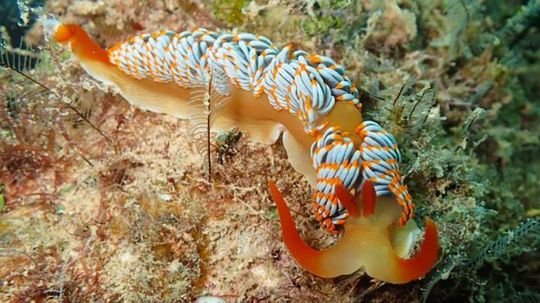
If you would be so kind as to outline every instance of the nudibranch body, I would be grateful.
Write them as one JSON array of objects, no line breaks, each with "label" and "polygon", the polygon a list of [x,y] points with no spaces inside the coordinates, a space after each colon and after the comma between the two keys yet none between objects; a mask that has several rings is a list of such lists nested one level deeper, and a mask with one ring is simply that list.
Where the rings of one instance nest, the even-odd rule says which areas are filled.
[{"label": "nudibranch body", "polygon": [[[306,177],[315,188],[313,207],[316,218],[330,232],[344,232],[342,239],[336,246],[320,252],[311,249],[300,238],[284,202],[274,184],[270,186],[280,214],[284,240],[295,259],[310,272],[323,277],[332,277],[353,272],[362,267],[373,277],[395,283],[404,283],[422,276],[431,269],[437,257],[437,233],[433,223],[428,220],[425,239],[419,253],[411,259],[403,259],[410,251],[418,228],[412,219],[414,206],[399,171],[400,155],[395,138],[375,122],[363,119],[357,91],[345,74],[345,69],[330,58],[293,49],[292,44],[279,49],[267,38],[248,33],[232,34],[228,33],[220,34],[203,29],[178,34],[168,31],[136,36],[105,51],[79,26],[48,20],[44,22],[58,43],[68,44],[87,72],[97,79],[117,87],[121,95],[132,104],[142,109],[169,114],[182,119],[189,119],[199,114],[201,109],[190,101],[195,90],[206,89],[210,85],[227,100],[216,114],[213,130],[225,130],[235,126],[260,143],[274,143],[283,133],[283,142],[292,166]],[[359,215],[354,194],[363,200],[363,213]]]}]

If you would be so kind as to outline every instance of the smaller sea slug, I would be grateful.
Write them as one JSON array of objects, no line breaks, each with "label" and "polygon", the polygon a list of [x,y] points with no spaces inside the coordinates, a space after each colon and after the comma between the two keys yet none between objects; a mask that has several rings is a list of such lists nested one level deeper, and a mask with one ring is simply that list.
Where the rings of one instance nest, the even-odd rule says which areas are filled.
[{"label": "smaller sea slug", "polygon": [[438,257],[438,233],[434,223],[427,218],[423,242],[414,256],[408,258],[414,249],[419,229],[412,218],[414,205],[399,171],[400,154],[395,138],[375,122],[363,119],[357,91],[345,74],[345,69],[328,57],[311,54],[288,45],[280,49],[267,38],[249,33],[218,33],[203,29],[178,33],[167,31],[138,35],[105,51],[78,25],[61,23],[54,19],[46,19],[43,24],[57,42],[69,46],[85,70],[95,78],[114,86],[127,101],[141,109],[168,114],[185,120],[201,115],[201,107],[193,102],[194,93],[212,87],[225,101],[215,113],[213,131],[227,130],[235,126],[255,141],[268,144],[273,143],[281,137],[290,162],[294,169],[305,176],[314,189],[312,206],[315,217],[330,233],[343,233],[340,240],[335,246],[319,251],[312,249],[300,237],[284,200],[274,183],[270,181],[269,188],[278,208],[284,241],[295,260],[306,270],[321,277],[333,277],[352,273],[362,268],[372,277],[392,283],[405,283],[420,278],[430,271]]}]

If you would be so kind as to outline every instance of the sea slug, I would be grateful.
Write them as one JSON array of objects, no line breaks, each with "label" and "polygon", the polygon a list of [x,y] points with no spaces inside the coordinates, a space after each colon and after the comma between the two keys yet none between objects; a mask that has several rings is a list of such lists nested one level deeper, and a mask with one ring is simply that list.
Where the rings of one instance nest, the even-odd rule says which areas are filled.
[{"label": "sea slug", "polygon": [[283,239],[291,254],[302,267],[320,277],[333,277],[352,273],[361,268],[374,278],[393,283],[405,283],[423,276],[432,268],[438,257],[438,233],[434,223],[427,218],[424,240],[416,254],[407,260],[414,244],[418,228],[412,219],[414,207],[411,198],[399,172],[400,155],[395,138],[375,122],[363,119],[357,91],[345,74],[345,69],[326,56],[315,55],[296,49],[290,44],[280,49],[267,38],[248,33],[218,33],[203,29],[178,33],[167,31],[138,35],[107,50],[102,49],[79,25],[61,23],[54,19],[46,19],[44,25],[58,43],[68,45],[85,70],[96,79],[113,85],[128,102],[142,109],[169,114],[182,119],[189,119],[200,114],[201,107],[192,103],[193,92],[212,86],[226,100],[217,112],[212,130],[225,130],[235,126],[258,142],[273,143],[281,136],[290,162],[315,188],[313,201],[315,218],[330,232],[344,234],[337,245],[321,251],[313,250],[300,237],[284,200],[273,182],[269,182],[271,193],[278,207],[282,228]]}]

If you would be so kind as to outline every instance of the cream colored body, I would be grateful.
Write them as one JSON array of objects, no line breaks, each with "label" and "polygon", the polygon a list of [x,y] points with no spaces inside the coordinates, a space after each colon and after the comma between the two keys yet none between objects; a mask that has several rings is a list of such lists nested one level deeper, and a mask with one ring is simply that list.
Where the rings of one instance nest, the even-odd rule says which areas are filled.
[{"label": "cream colored body", "polygon": [[[272,144],[278,139],[280,134],[283,133],[283,142],[290,162],[294,169],[306,177],[309,183],[314,187],[316,180],[316,175],[311,162],[310,152],[311,146],[316,138],[306,133],[300,120],[286,111],[277,111],[271,107],[266,96],[254,97],[252,93],[230,85],[231,93],[224,105],[216,114],[215,122],[212,127],[212,131],[224,131],[236,127],[248,135],[251,140],[265,144]],[[141,80],[130,77],[112,65],[100,62],[87,62],[81,60],[86,71],[95,78],[116,87],[121,95],[131,104],[141,109],[159,113],[165,113],[181,119],[189,119],[200,114],[201,107],[195,106],[190,102],[193,92],[196,88],[188,89],[180,87],[173,82],[161,83],[148,79]],[[327,125],[340,125],[340,130],[354,134],[355,126],[362,122],[361,113],[351,104],[342,102],[336,104],[334,110],[328,116],[321,118],[321,123],[327,122]],[[347,125],[340,124],[340,118],[348,121]],[[352,140],[359,144],[357,136]]]}]

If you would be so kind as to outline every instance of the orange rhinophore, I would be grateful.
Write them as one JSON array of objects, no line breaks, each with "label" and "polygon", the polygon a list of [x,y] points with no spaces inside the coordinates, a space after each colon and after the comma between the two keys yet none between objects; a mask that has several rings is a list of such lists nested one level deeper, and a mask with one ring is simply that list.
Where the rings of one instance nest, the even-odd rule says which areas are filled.
[{"label": "orange rhinophore", "polygon": [[303,268],[321,277],[332,277],[353,272],[363,267],[369,275],[387,282],[404,283],[419,278],[431,269],[437,259],[438,241],[435,224],[427,219],[424,240],[418,253],[412,258],[405,258],[413,249],[418,228],[412,219],[415,206],[399,171],[400,154],[395,138],[374,121],[363,119],[357,90],[345,73],[345,69],[329,57],[311,54],[290,45],[278,49],[267,37],[246,33],[218,33],[204,29],[178,33],[167,31],[137,35],[106,50],[102,49],[79,25],[63,24],[53,18],[44,21],[45,28],[57,42],[69,46],[86,71],[95,78],[111,85],[131,104],[145,110],[168,114],[185,120],[204,115],[205,106],[192,97],[212,90],[211,97],[220,98],[220,106],[212,114],[212,131],[226,130],[235,127],[259,143],[273,143],[281,136],[290,162],[294,169],[303,174],[314,188],[313,203],[314,216],[324,228],[333,233],[345,233],[337,246],[321,251],[313,250],[300,237],[285,203],[274,184],[270,181],[270,189],[278,207],[284,240],[292,255]]},{"label": "orange rhinophore", "polygon": [[[362,193],[363,209],[363,213],[365,217],[368,217],[374,213],[376,204],[376,192],[372,183],[368,180],[366,180],[363,185],[362,188]],[[343,190],[343,186],[339,186]]]}]

